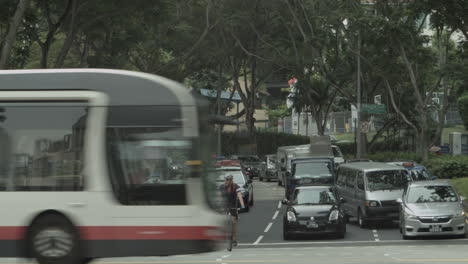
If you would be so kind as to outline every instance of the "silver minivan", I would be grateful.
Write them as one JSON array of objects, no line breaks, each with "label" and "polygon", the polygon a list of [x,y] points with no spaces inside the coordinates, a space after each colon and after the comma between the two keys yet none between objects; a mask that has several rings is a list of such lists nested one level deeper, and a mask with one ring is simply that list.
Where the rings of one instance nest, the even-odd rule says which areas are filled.
[{"label": "silver minivan", "polygon": [[338,197],[344,199],[343,207],[347,220],[350,217],[357,217],[358,223],[361,228],[367,227],[368,223],[374,221],[391,221],[399,219],[399,206],[397,199],[401,198],[404,190],[410,180],[408,173],[404,168],[394,165],[377,162],[358,162],[356,163],[347,163],[340,165],[337,172],[336,189]]}]

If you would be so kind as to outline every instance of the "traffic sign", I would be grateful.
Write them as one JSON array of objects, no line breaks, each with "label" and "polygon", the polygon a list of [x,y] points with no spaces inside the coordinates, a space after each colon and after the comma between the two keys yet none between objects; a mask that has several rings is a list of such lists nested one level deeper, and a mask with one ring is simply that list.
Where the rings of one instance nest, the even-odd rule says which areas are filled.
[{"label": "traffic sign", "polygon": [[361,111],[373,114],[381,114],[386,113],[386,108],[385,104],[362,104],[361,107]]}]

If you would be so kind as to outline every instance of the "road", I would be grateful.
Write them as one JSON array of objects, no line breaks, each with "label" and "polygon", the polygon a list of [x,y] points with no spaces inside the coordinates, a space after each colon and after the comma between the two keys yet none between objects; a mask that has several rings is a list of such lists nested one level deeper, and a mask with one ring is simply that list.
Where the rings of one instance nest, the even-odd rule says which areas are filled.
[{"label": "road", "polygon": [[[298,240],[286,241],[282,240],[282,225],[284,208],[280,202],[285,191],[274,182],[260,182],[255,179],[254,184],[255,203],[250,212],[240,214],[239,227],[239,245],[231,252],[224,250],[204,254],[163,257],[152,257],[112,258],[97,260],[91,263],[114,264],[155,264],[220,263],[284,263],[325,264],[330,263],[339,264],[386,263],[390,264],[411,263],[419,263],[423,264],[432,263],[468,263],[468,239],[438,238],[403,241],[399,233],[397,223],[383,226],[378,226],[368,229],[360,229],[353,220],[348,224],[346,237],[342,240],[331,237],[311,237]],[[0,264],[31,263],[27,260],[0,258]]]}]

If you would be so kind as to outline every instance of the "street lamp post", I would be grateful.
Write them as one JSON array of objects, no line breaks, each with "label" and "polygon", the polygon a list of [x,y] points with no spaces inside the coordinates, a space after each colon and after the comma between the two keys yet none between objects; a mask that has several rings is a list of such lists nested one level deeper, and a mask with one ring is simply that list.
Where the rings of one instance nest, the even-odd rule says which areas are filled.
[{"label": "street lamp post", "polygon": [[362,158],[362,148],[361,127],[361,85],[360,78],[361,72],[360,55],[361,47],[360,34],[358,31],[358,36],[357,63],[357,106],[356,135],[357,151],[356,156],[358,159]]}]

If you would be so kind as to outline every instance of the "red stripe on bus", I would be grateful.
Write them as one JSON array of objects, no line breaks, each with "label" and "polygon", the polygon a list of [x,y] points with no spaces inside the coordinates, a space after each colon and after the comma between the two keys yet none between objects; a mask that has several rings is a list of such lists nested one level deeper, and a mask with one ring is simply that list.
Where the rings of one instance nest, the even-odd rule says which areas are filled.
[{"label": "red stripe on bus", "polygon": [[[85,240],[217,240],[222,239],[221,234],[221,229],[210,226],[81,226],[79,228],[81,238]],[[21,240],[25,238],[26,226],[0,226],[0,240]]]},{"label": "red stripe on bus", "polygon": [[216,227],[204,226],[86,226],[82,226],[80,229],[82,239],[87,240],[216,240],[221,239],[220,234],[220,229]]},{"label": "red stripe on bus", "polygon": [[24,226],[0,226],[0,240],[20,240],[24,238],[25,230],[26,232],[26,227]]}]

